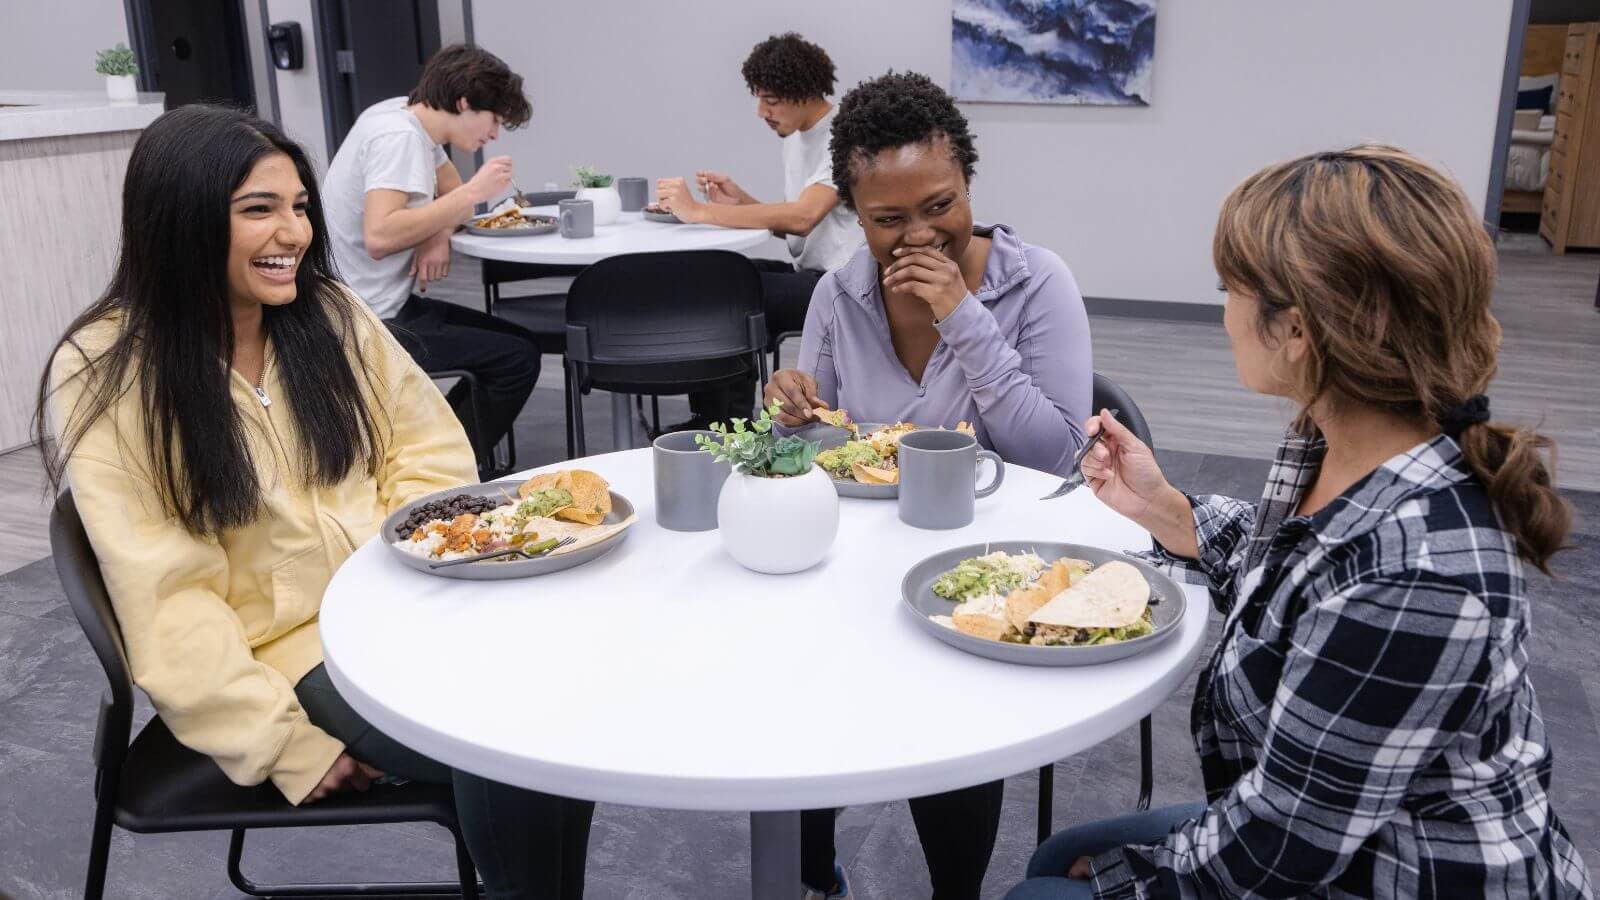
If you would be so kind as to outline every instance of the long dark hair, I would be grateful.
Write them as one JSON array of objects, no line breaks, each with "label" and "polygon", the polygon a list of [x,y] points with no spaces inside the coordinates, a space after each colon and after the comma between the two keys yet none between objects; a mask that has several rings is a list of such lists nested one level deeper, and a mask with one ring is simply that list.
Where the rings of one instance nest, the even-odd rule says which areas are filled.
[{"label": "long dark hair", "polygon": [[[52,389],[49,369],[40,381],[34,426],[52,488],[59,490],[66,461],[90,428],[131,389],[140,392],[139,418],[151,480],[167,508],[192,534],[214,534],[255,521],[260,512],[261,489],[247,443],[245,423],[230,394],[230,370],[235,338],[227,283],[231,196],[260,159],[278,152],[290,157],[309,196],[305,212],[313,231],[296,276],[297,298],[287,305],[263,307],[263,322],[299,441],[299,475],[308,486],[337,484],[359,463],[375,474],[382,454],[382,437],[355,370],[359,365],[369,390],[373,374],[351,358],[356,344],[356,301],[337,284],[315,174],[304,150],[271,124],[234,109],[194,104],[169,111],[146,128],[133,148],[124,182],[120,256],[105,293],[69,326],[51,356],[69,345],[87,360],[84,389],[76,409],[65,411],[52,448],[45,409]],[[92,356],[76,339],[82,328],[114,319],[118,333],[108,348]]]}]

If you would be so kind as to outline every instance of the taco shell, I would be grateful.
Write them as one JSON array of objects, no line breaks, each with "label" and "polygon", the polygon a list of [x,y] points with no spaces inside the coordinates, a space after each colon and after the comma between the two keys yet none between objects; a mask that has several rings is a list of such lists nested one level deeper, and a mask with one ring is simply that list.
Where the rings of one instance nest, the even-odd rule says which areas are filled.
[{"label": "taco shell", "polygon": [[519,496],[526,497],[538,489],[547,488],[559,488],[567,491],[574,498],[571,506],[552,511],[550,517],[592,525],[599,525],[611,510],[612,506],[608,484],[604,478],[593,472],[585,470],[564,470],[535,476],[519,486]]},{"label": "taco shell", "polygon": [[855,462],[851,467],[852,474],[857,482],[868,485],[890,485],[897,484],[899,480],[899,469],[878,468]]},{"label": "taco shell", "polygon": [[1086,561],[1070,558],[1063,558],[1055,561],[1032,586],[1012,591],[1005,600],[1005,614],[1012,626],[1019,632],[1026,631],[1029,618],[1058,594],[1085,577],[1091,571],[1091,564]]},{"label": "taco shell", "polygon": [[1026,620],[1034,624],[1078,628],[1119,628],[1132,625],[1142,617],[1150,599],[1150,586],[1140,571],[1130,563],[1113,560],[1100,565],[1032,613]]}]

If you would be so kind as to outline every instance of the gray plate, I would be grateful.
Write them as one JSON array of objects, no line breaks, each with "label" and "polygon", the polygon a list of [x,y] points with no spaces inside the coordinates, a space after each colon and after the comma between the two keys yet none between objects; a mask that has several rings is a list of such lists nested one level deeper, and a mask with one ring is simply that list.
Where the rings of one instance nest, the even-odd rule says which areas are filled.
[{"label": "gray plate", "polygon": [[[898,484],[884,485],[866,485],[853,480],[833,478],[829,476],[839,496],[863,499],[884,500],[898,499]],[[796,435],[819,444],[819,451],[840,447],[850,439],[849,432],[831,425],[815,423],[797,431]],[[863,435],[887,426],[882,423],[857,423],[860,431]]]},{"label": "gray plate", "polygon": [[652,212],[648,210],[643,210],[642,213],[643,218],[650,221],[668,224],[683,224],[681,220],[671,213]]},{"label": "gray plate", "polygon": [[[1175,633],[1186,612],[1186,595],[1173,580],[1144,561],[1125,554],[1089,546],[1042,541],[1001,541],[960,547],[938,553],[914,565],[902,580],[903,605],[920,627],[939,640],[968,653],[1005,662],[1043,666],[1075,666],[1102,663],[1131,656],[1149,649]],[[1128,562],[1140,570],[1151,586],[1154,631],[1150,635],[1123,642],[1081,647],[1045,647],[992,641],[963,633],[934,622],[930,615],[949,615],[957,605],[934,594],[932,588],[937,578],[963,560],[1001,550],[1011,553],[1034,552],[1047,560],[1069,557],[1087,560],[1096,565],[1113,560]]]},{"label": "gray plate", "polygon": [[[403,507],[386,518],[379,533],[389,552],[407,567],[432,575],[467,580],[501,580],[550,574],[580,565],[603,556],[621,544],[631,529],[624,529],[588,546],[572,552],[550,556],[510,561],[494,560],[434,569],[429,568],[429,560],[406,553],[392,544],[398,537],[398,528],[416,505],[465,493],[476,496],[515,496],[521,480],[510,480],[454,488],[429,495]],[[601,525],[616,524],[634,515],[634,508],[626,498],[612,490],[612,509]]]},{"label": "gray plate", "polygon": [[535,223],[530,227],[511,229],[503,229],[481,228],[469,222],[464,229],[471,234],[492,237],[522,237],[554,233],[558,228],[558,224],[555,218],[548,216],[524,213],[524,216]]}]

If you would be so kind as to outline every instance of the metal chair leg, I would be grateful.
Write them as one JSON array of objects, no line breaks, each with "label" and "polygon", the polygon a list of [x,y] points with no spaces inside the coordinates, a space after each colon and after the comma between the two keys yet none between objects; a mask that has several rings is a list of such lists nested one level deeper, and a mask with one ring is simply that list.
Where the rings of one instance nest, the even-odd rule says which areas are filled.
[{"label": "metal chair leg", "polygon": [[475,866],[466,847],[463,837],[458,828],[450,828],[454,840],[459,881],[461,886],[461,894],[464,900],[478,900],[479,894],[478,890],[479,886]]},{"label": "metal chair leg", "polygon": [[118,783],[118,777],[114,771],[101,769],[98,773],[96,789],[97,801],[92,833],[88,868],[84,893],[85,900],[99,900],[103,895],[109,856],[109,848]]},{"label": "metal chair leg", "polygon": [[576,451],[574,439],[572,398],[572,374],[569,366],[563,358],[563,385],[567,459],[576,459]]},{"label": "metal chair leg", "polygon": [[1053,824],[1053,797],[1054,763],[1041,767],[1039,771],[1039,796],[1037,816],[1037,844],[1041,844],[1051,835]]},{"label": "metal chair leg", "polygon": [[[241,866],[245,829],[234,829],[231,834],[227,863],[228,875],[231,883],[242,893],[261,898],[296,897],[415,897],[419,896],[442,897],[467,897],[477,900],[477,877],[468,863],[468,877],[458,882],[396,882],[305,884],[300,883],[280,884],[256,884],[242,873]],[[458,838],[458,869],[462,851]]]},{"label": "metal chair leg", "polygon": [[1152,720],[1149,715],[1140,720],[1140,794],[1136,807],[1139,811],[1149,809],[1153,791],[1153,735]]},{"label": "metal chair leg", "polygon": [[569,399],[575,454],[575,458],[587,455],[584,429],[581,386],[581,379],[579,374],[575,369],[575,364],[568,364],[571,368],[567,389]]}]

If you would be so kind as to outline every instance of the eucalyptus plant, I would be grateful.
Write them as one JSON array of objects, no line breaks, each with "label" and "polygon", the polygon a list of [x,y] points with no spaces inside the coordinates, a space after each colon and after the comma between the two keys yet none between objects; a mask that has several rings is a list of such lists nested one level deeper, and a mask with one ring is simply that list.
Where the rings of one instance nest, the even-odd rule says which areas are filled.
[{"label": "eucalyptus plant", "polygon": [[131,76],[137,74],[137,67],[133,51],[120,41],[114,47],[98,51],[96,55],[95,71],[100,74],[110,76]]},{"label": "eucalyptus plant", "polygon": [[613,182],[613,176],[608,174],[601,174],[593,167],[588,165],[574,166],[575,181],[574,185],[580,188],[603,188],[611,186]]},{"label": "eucalyptus plant", "polygon": [[758,477],[787,477],[805,475],[811,468],[818,451],[819,443],[792,436],[780,436],[773,432],[773,416],[782,410],[781,402],[774,400],[770,406],[761,410],[757,419],[733,418],[729,424],[715,423],[710,426],[716,437],[696,436],[696,443],[704,451],[713,453],[716,462],[730,462],[736,471]]}]

